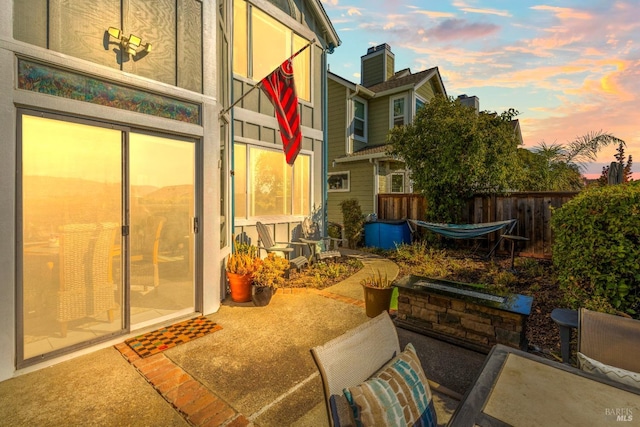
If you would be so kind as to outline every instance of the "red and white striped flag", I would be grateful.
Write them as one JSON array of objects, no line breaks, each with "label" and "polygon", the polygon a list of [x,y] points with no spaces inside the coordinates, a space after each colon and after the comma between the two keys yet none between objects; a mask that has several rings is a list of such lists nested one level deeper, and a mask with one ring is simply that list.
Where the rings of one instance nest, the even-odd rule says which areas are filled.
[{"label": "red and white striped flag", "polygon": [[296,93],[293,75],[292,58],[286,60],[276,69],[259,83],[260,88],[264,91],[275,108],[275,112],[279,125],[286,160],[289,165],[293,165],[301,147],[301,141],[300,118],[298,112],[298,98]]}]

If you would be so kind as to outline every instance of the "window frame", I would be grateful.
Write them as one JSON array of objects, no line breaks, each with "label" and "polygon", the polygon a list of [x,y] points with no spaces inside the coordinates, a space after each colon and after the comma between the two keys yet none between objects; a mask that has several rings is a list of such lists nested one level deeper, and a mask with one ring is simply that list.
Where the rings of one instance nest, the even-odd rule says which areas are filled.
[{"label": "window frame", "polygon": [[[303,156],[308,156],[309,174],[309,195],[308,204],[305,208],[305,213],[299,214],[295,213],[296,197],[295,178],[295,163],[293,167],[286,166],[290,169],[290,186],[287,192],[289,194],[287,202],[291,214],[266,214],[256,215],[252,214],[251,195],[253,181],[251,165],[251,149],[275,152],[282,154],[282,151],[271,145],[260,143],[249,142],[246,138],[236,137],[233,143],[235,152],[237,145],[243,145],[246,151],[242,161],[244,161],[246,194],[244,208],[244,216],[238,216],[235,207],[233,214],[235,225],[241,225],[254,222],[259,219],[266,218],[272,219],[277,218],[287,219],[288,222],[291,218],[304,218],[310,214],[314,202],[313,198],[314,190],[314,153],[307,150],[301,150],[298,157]],[[284,156],[282,156],[283,165],[287,165]],[[240,160],[240,156],[235,156],[236,163]],[[236,199],[235,188],[234,190],[234,204]],[[237,166],[233,168],[238,170]]]},{"label": "window frame", "polygon": [[[350,175],[350,171],[343,171],[339,172],[331,172],[327,173],[327,191],[330,192],[350,192],[350,182],[351,184]],[[346,188],[335,189],[331,189],[328,183],[330,177],[332,176],[336,176],[337,175],[346,175],[346,181],[347,183]]]},{"label": "window frame", "polygon": [[[238,51],[234,45],[234,53],[232,61],[232,67],[234,79],[246,81],[254,85],[267,75],[255,76],[254,70],[253,37],[253,10],[254,8],[272,20],[272,24],[277,24],[283,27],[286,31],[289,38],[290,55],[292,55],[300,49],[296,49],[296,37],[308,43],[314,38],[314,34],[310,33],[305,35],[301,29],[296,30],[284,21],[293,20],[293,18],[275,6],[274,14],[268,13],[269,8],[263,9],[252,2],[247,0],[235,0],[233,8],[235,18],[236,4],[243,3],[246,10],[245,20],[239,30],[244,29],[246,33],[242,38],[241,42],[246,42],[245,50],[241,50],[243,62],[247,69],[243,71],[236,70],[236,61],[239,56]],[[299,89],[301,85],[296,85],[298,99],[299,103],[310,106],[314,105],[314,66],[313,43],[307,50],[294,59],[294,73],[297,67],[295,63],[300,61],[308,54],[308,79],[305,79],[308,90],[308,99],[305,98],[306,94],[301,94]],[[283,62],[279,62],[273,69],[268,71],[267,73],[272,71]],[[234,24],[234,41],[236,32]],[[283,56],[282,61],[288,58]]]},{"label": "window frame", "polygon": [[[426,104],[426,100],[416,94],[415,96],[414,109],[413,114],[414,118],[420,108],[423,108]],[[422,103],[422,104],[419,108],[418,103],[418,102]]]},{"label": "window frame", "polygon": [[[406,179],[405,178],[405,174],[401,172],[394,172],[390,174],[389,179],[389,192],[395,194],[401,194],[405,193],[404,188],[405,190],[405,183]],[[394,176],[401,176],[402,178],[402,187],[401,191],[394,191],[393,186],[393,180]]]},{"label": "window frame", "polygon": [[394,105],[396,100],[402,100],[404,104],[403,109],[403,116],[402,114],[403,121],[402,126],[403,126],[409,123],[407,95],[405,94],[394,96],[389,98],[389,128],[392,129],[396,126],[395,122],[397,118],[401,117],[395,115]]},{"label": "window frame", "polygon": [[[353,97],[351,104],[351,136],[356,140],[367,144],[368,138],[368,103],[365,99],[355,96],[357,97]],[[358,102],[363,105],[364,113],[364,119],[357,118],[355,114],[356,112],[355,103]],[[356,135],[355,130],[355,123],[356,119],[363,122],[363,136]]]}]

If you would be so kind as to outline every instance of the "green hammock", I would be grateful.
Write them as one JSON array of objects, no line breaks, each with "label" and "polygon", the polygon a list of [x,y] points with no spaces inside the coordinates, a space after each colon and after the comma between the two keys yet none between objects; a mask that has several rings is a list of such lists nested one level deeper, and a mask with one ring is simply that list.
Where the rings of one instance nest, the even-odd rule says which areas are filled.
[{"label": "green hammock", "polygon": [[440,234],[446,237],[457,239],[470,239],[480,237],[485,235],[502,229],[510,226],[505,234],[509,234],[513,229],[517,222],[517,219],[510,219],[510,220],[486,223],[472,224],[456,224],[432,223],[416,220],[409,220],[416,224],[436,233]]}]

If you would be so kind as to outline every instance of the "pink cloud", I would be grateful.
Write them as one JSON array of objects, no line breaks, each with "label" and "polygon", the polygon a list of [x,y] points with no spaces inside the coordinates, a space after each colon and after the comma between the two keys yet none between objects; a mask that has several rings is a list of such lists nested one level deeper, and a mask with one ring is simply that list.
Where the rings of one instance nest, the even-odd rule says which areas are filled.
[{"label": "pink cloud", "polygon": [[570,8],[558,7],[544,5],[532,6],[531,9],[535,10],[548,11],[552,12],[558,18],[563,20],[576,19],[587,20],[593,18],[593,15],[587,12],[574,9]]},{"label": "pink cloud", "polygon": [[493,24],[473,23],[460,19],[447,19],[436,26],[426,31],[426,34],[439,40],[474,39],[472,38],[485,37],[498,31],[499,27]]}]

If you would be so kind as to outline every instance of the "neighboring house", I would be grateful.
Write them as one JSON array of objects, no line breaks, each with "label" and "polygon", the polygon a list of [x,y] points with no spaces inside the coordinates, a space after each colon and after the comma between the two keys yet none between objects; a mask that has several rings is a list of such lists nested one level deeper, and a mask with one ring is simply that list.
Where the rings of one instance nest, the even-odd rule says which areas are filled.
[{"label": "neighboring house", "polygon": [[[3,132],[0,165],[0,381],[92,349],[110,346],[145,329],[199,313],[208,314],[217,311],[225,295],[224,262],[231,249],[233,211],[239,219],[235,227],[244,230],[257,218],[278,226],[278,238],[315,205],[323,205],[326,162],[323,102],[327,90],[323,83],[327,49],[340,44],[319,0],[283,1],[180,0],[168,2],[90,0],[66,2],[0,0],[0,126]],[[285,164],[272,107],[257,89],[232,111],[227,110],[233,100],[287,58],[294,49],[314,38],[317,42],[297,60],[296,82],[299,88],[304,140],[303,150],[293,169]],[[237,199],[234,207],[231,175],[235,177]],[[253,173],[264,165],[273,173]],[[235,142],[235,167],[231,162]]]},{"label": "neighboring house", "polygon": [[437,66],[414,74],[408,68],[395,72],[394,56],[389,45],[383,44],[368,49],[367,54],[361,57],[361,84],[356,84],[329,72],[328,89],[329,125],[328,216],[329,221],[342,223],[341,201],[352,198],[358,199],[364,214],[377,212],[377,195],[383,193],[412,193],[412,186],[404,163],[387,155],[387,134],[391,128],[412,122],[417,110],[436,95],[447,95]]},{"label": "neighboring house", "polygon": [[[326,197],[326,96],[326,47],[338,46],[340,42],[319,1],[249,1],[235,0],[234,9],[233,100],[251,91],[233,110],[234,126],[233,156],[234,160],[234,234],[257,246],[258,236],[255,225],[258,220],[271,229],[276,241],[290,241],[298,237],[300,223],[313,212],[322,220]],[[299,110],[302,133],[302,148],[293,166],[287,165],[283,152],[283,145],[273,107],[263,90],[250,90],[289,57],[314,39],[314,43],[293,60],[294,74],[299,103]]]}]

